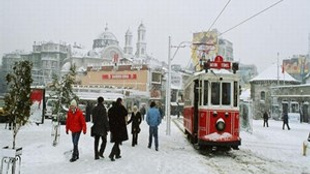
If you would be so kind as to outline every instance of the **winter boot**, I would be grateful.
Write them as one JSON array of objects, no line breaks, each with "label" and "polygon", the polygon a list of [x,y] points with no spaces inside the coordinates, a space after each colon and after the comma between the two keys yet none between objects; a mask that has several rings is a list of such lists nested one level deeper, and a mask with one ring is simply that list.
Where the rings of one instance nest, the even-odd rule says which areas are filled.
[{"label": "winter boot", "polygon": [[95,152],[95,160],[99,159],[99,153],[97,152]]},{"label": "winter boot", "polygon": [[114,156],[115,155],[110,154],[109,157],[111,161],[115,161]]},{"label": "winter boot", "polygon": [[104,158],[103,154],[104,152],[104,150],[100,149],[99,153],[99,157]]},{"label": "winter boot", "polygon": [[77,160],[79,158],[75,155],[77,154],[73,154],[71,160],[70,158],[70,162],[73,162]]}]

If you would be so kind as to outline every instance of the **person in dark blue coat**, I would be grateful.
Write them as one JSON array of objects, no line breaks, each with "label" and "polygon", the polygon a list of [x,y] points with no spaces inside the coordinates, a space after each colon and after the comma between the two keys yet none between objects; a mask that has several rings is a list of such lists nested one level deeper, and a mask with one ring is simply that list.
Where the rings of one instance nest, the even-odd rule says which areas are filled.
[{"label": "person in dark blue coat", "polygon": [[158,127],[161,122],[161,116],[158,108],[155,107],[156,105],[154,101],[153,100],[150,104],[150,108],[147,113],[146,120],[146,121],[149,126],[149,137],[148,148],[151,148],[152,142],[153,137],[154,137],[155,143],[155,150],[158,151],[158,145],[159,147],[158,138]]},{"label": "person in dark blue coat", "polygon": [[[97,102],[98,100],[98,103],[96,107],[92,110],[93,124],[92,129],[92,133],[95,139],[94,144],[95,160],[100,158],[99,157],[99,156],[103,158],[104,158],[103,154],[105,150],[107,142],[107,135],[110,128],[109,129],[109,124],[108,120],[107,113],[105,106],[103,104],[104,98],[102,97],[98,97]],[[98,152],[98,147],[100,138],[102,139],[102,143],[101,144],[100,149]]]}]

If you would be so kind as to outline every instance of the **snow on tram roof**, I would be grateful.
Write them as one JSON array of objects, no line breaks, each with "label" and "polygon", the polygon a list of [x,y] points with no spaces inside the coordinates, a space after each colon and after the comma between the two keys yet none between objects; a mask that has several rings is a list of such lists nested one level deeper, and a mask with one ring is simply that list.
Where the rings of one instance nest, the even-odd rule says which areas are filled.
[{"label": "snow on tram roof", "polygon": [[[231,74],[232,74],[234,73],[226,69],[210,69],[209,68],[208,73],[212,73],[212,72],[216,74],[228,74],[226,75]],[[206,74],[204,73],[206,73],[205,70],[203,70],[201,71],[195,72],[194,75]]]}]

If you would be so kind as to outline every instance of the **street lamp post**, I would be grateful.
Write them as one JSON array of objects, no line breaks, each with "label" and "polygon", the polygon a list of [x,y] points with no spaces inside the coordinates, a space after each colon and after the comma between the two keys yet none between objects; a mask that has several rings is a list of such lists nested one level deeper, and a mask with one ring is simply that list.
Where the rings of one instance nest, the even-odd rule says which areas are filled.
[{"label": "street lamp post", "polygon": [[[183,41],[177,46],[172,46],[171,43],[171,36],[169,36],[168,54],[168,75],[166,91],[166,103],[165,101],[166,107],[165,106],[166,119],[167,123],[166,128],[166,135],[170,135],[171,131],[171,121],[170,112],[171,94],[171,62],[174,58],[179,49],[179,48],[183,48],[186,46],[182,44],[189,43],[193,43],[188,41]],[[171,58],[171,48],[176,48],[176,50]]]}]

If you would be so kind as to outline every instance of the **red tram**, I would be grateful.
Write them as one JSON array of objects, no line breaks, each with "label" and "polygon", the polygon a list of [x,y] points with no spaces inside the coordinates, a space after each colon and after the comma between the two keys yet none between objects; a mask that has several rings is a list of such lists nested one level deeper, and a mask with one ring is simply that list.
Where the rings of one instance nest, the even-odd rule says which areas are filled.
[{"label": "red tram", "polygon": [[184,122],[185,132],[193,144],[198,145],[199,148],[211,148],[238,149],[238,146],[241,145],[241,139],[239,135],[240,128],[239,123],[239,76],[235,73],[239,68],[237,63],[225,62],[221,56],[217,56],[214,61],[201,62],[203,70],[194,74],[188,81],[189,82],[185,85],[184,98]]}]

